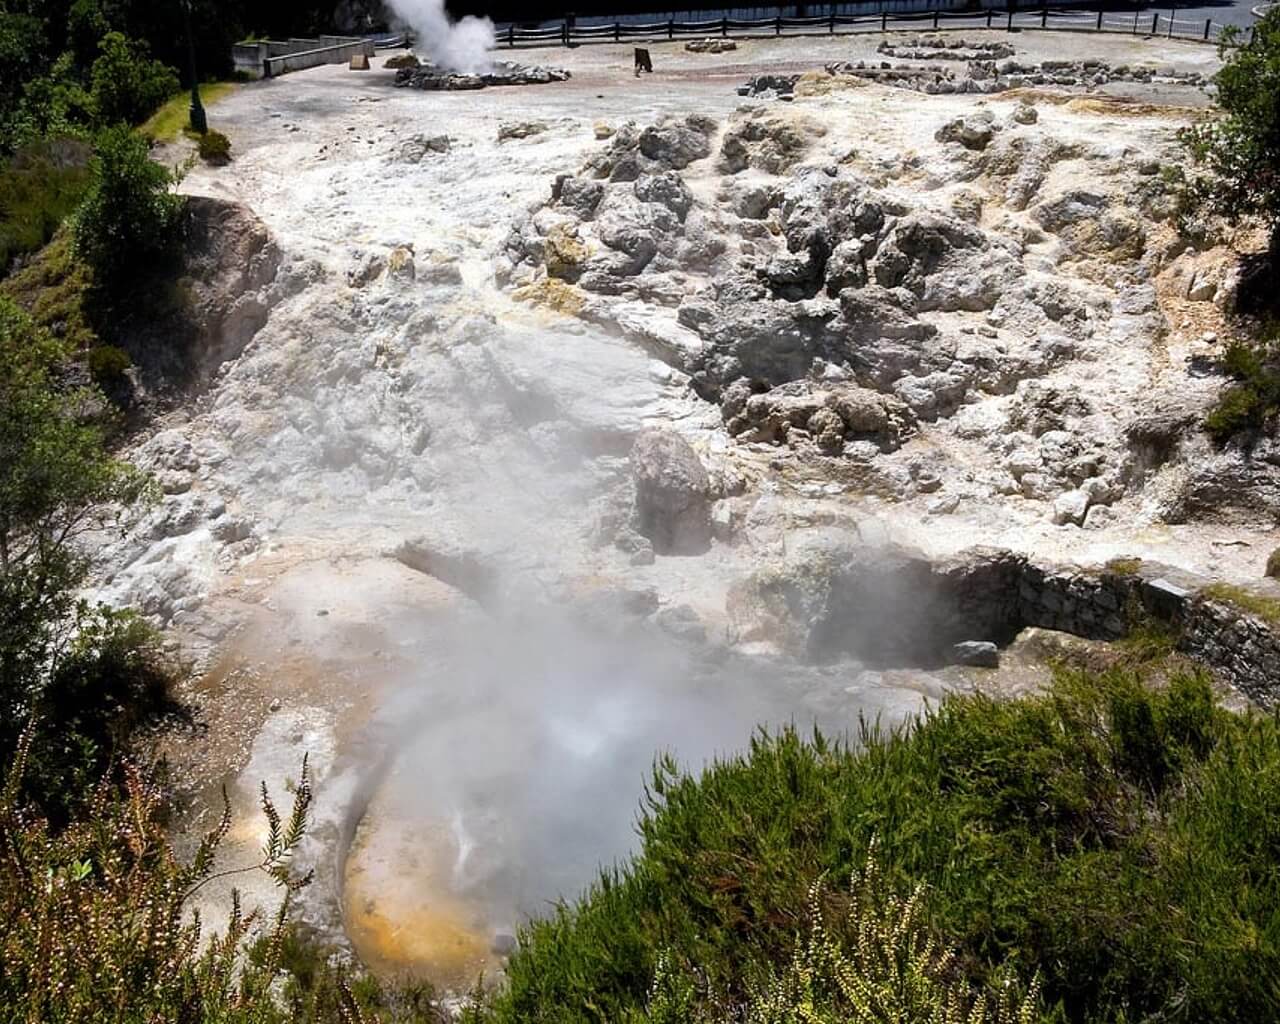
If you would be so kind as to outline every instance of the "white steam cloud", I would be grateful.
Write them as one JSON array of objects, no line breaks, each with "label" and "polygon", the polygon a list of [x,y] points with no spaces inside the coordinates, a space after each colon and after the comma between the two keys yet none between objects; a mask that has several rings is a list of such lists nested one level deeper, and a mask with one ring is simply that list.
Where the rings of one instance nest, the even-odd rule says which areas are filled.
[{"label": "white steam cloud", "polygon": [[445,9],[444,0],[389,0],[389,6],[398,18],[416,33],[418,46],[432,62],[446,69],[463,73],[476,74],[487,72],[492,66],[491,50],[495,43],[494,25],[490,19],[467,15],[455,23]]}]

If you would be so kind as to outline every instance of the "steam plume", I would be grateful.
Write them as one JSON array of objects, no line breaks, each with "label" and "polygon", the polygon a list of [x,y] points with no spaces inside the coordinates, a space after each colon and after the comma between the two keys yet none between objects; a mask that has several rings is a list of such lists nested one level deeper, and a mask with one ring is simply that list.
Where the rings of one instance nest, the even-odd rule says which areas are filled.
[{"label": "steam plume", "polygon": [[494,26],[491,20],[468,15],[455,23],[445,9],[444,0],[389,0],[389,5],[397,17],[416,32],[418,44],[432,62],[448,70],[476,74],[488,71],[492,65],[491,50],[495,42]]}]

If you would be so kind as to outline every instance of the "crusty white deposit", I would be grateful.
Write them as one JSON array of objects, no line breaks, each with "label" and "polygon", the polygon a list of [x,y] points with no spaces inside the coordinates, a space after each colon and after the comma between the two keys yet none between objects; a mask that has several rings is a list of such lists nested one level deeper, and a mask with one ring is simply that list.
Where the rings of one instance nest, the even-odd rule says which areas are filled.
[{"label": "crusty white deposit", "polygon": [[[1231,282],[1224,250],[1186,252],[1168,223],[1173,206],[1159,169],[1179,159],[1173,134],[1206,100],[1194,86],[1125,82],[1111,90],[1143,105],[1045,91],[937,96],[819,74],[801,81],[792,102],[738,96],[737,87],[761,72],[807,72],[835,60],[879,60],[875,37],[744,41],[724,55],[653,44],[655,74],[635,79],[625,45],[520,52],[521,61],[570,68],[571,81],[455,94],[393,88],[394,72],[320,68],[242,87],[209,113],[234,144],[231,165],[193,169],[183,191],[242,204],[264,223],[281,261],[273,282],[253,285],[266,322],[198,399],[135,449],[135,458],[160,472],[169,496],[143,527],[108,551],[105,593],[141,605],[220,675],[209,686],[210,737],[197,753],[253,784],[314,747],[322,822],[339,823],[370,739],[403,702],[458,701],[478,714],[503,702],[489,676],[442,675],[425,637],[465,619],[498,648],[548,608],[567,645],[588,608],[642,624],[660,652],[626,679],[654,674],[653,698],[682,719],[679,754],[692,761],[746,740],[751,715],[852,727],[860,711],[897,718],[963,678],[774,662],[748,673],[736,659],[792,657],[786,628],[743,620],[729,596],[763,574],[805,581],[830,545],[902,541],[939,557],[981,542],[1083,563],[1140,555],[1227,577],[1254,578],[1274,541],[1280,489],[1271,451],[1217,454],[1195,425],[1223,382],[1204,368],[1225,337]],[[643,768],[664,734],[661,713],[610,744],[609,794],[552,773],[567,798],[611,819],[583,840],[599,858],[622,854]],[[1023,34],[1013,38],[1019,62],[1066,57],[1210,73],[1212,49],[1119,37]],[[518,756],[567,766],[592,756],[515,701],[493,722],[500,732],[527,718],[531,737]],[[602,716],[612,676],[591,657],[573,661],[572,682],[534,683]],[[741,681],[739,715],[714,668],[727,662]],[[668,685],[672,671],[712,680],[694,697]],[[507,900],[512,913],[536,903],[544,875]],[[545,836],[527,835],[510,847],[547,857]],[[313,855],[323,860],[340,830],[319,828]],[[455,734],[472,749],[486,720],[476,717]],[[479,930],[506,923],[489,907]]]}]

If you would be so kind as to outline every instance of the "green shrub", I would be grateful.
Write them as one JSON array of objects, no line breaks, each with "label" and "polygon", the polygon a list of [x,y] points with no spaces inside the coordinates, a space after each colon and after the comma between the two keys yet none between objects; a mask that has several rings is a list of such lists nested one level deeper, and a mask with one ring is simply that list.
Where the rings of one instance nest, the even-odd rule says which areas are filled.
[{"label": "green shrub", "polygon": [[178,78],[173,70],[162,63],[151,59],[146,43],[128,39],[120,32],[109,32],[100,41],[101,54],[92,65],[90,94],[99,124],[106,126],[118,122],[138,125],[181,88]]},{"label": "green shrub", "polygon": [[1280,366],[1276,365],[1275,345],[1280,336],[1280,326],[1272,324],[1262,330],[1253,342],[1233,341],[1224,352],[1222,364],[1224,371],[1237,382],[1224,389],[1217,403],[1206,416],[1205,429],[1218,443],[1224,443],[1241,432],[1261,429],[1280,412]]},{"label": "green shrub", "polygon": [[[698,989],[727,1006],[749,1003],[763,978],[776,977],[792,960],[807,890],[818,878],[845,875],[864,861],[873,836],[879,837],[878,861],[890,888],[928,886],[924,915],[929,931],[957,947],[955,969],[979,989],[995,984],[1011,957],[1024,977],[1040,970],[1050,1019],[1091,1022],[1168,1019],[1246,1022],[1280,1017],[1280,878],[1274,846],[1280,827],[1280,752],[1280,720],[1219,710],[1204,677],[1182,674],[1157,691],[1130,673],[1063,673],[1044,696],[1005,702],[981,695],[952,697],[908,731],[885,733],[868,727],[853,745],[786,732],[757,736],[746,753],[714,764],[700,778],[680,773],[668,759],[658,762],[639,823],[641,850],[625,867],[604,873],[583,899],[527,926],[508,968],[509,984],[483,1015],[500,1022],[628,1020],[643,1014],[660,960],[694,971]],[[1232,793],[1253,786],[1246,799]]]},{"label": "green shrub", "polygon": [[227,136],[219,132],[211,130],[199,137],[198,148],[199,156],[207,162],[218,164],[223,164],[229,161],[231,144]]},{"label": "green shrub", "polygon": [[119,383],[128,369],[133,365],[129,355],[118,347],[110,345],[100,345],[90,350],[87,363],[91,376],[98,385],[104,388],[109,388]]},{"label": "green shrub", "polygon": [[173,192],[171,172],[150,160],[146,141],[123,125],[104,130],[96,141],[92,183],[75,220],[75,253],[93,268],[98,285],[109,288],[130,281],[166,254],[175,242],[175,230],[182,200]]}]

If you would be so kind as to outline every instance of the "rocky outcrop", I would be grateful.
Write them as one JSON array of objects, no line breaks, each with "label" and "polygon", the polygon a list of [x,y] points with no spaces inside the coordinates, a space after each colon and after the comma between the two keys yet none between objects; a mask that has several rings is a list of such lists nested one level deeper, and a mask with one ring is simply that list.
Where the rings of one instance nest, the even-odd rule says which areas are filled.
[{"label": "rocky outcrop", "polygon": [[[1184,72],[1169,68],[1157,70],[1149,67],[1109,66],[1101,60],[1049,60],[1036,64],[1024,64],[1011,59],[997,59],[997,44],[969,43],[956,39],[957,47],[882,43],[879,52],[896,57],[928,62],[941,61],[945,63],[902,64],[839,61],[824,66],[828,74],[862,79],[888,86],[932,94],[993,94],[1012,89],[1034,86],[1076,87],[1091,90],[1112,82],[1158,83],[1198,88],[1207,87],[1209,79],[1196,72]],[[766,93],[749,83],[739,91],[753,96]],[[961,70],[952,65],[961,62],[965,65]]]},{"label": "rocky outcrop", "polygon": [[442,68],[428,62],[402,67],[397,71],[395,85],[433,91],[461,91],[479,89],[491,86],[509,86],[543,84],[568,80],[572,75],[566,70],[499,60],[494,62],[490,71],[480,74],[461,73]]},{"label": "rocky outcrop", "polygon": [[[563,282],[577,315],[614,326],[685,376],[699,396],[718,405],[729,435],[742,444],[778,446],[803,455],[878,460],[875,476],[898,498],[919,493],[909,466],[892,460],[912,436],[931,429],[986,450],[980,472],[940,464],[930,471],[945,490],[1038,504],[1040,517],[1065,529],[1099,529],[1114,521],[1113,508],[1143,488],[1164,463],[1191,449],[1196,410],[1178,424],[1178,440],[1157,450],[1131,431],[1151,401],[1152,390],[1130,373],[1125,393],[1080,384],[1119,353],[1145,359],[1168,331],[1152,269],[1161,265],[1171,208],[1147,166],[1054,134],[1021,102],[1007,118],[983,109],[936,123],[940,155],[958,182],[927,198],[854,161],[829,162],[822,128],[797,109],[755,106],[737,110],[722,130],[700,117],[621,125],[576,174],[556,177],[548,200],[513,225],[498,265],[499,280],[536,295],[539,280]],[[1210,477],[1177,491],[1162,485],[1159,499],[1171,514],[1217,502],[1246,466],[1214,457]],[[1200,278],[1225,279],[1223,268],[1187,260],[1181,290],[1190,296]],[[1274,478],[1265,458],[1247,464],[1250,477]],[[958,502],[946,492],[929,507],[954,510]],[[1275,486],[1251,491],[1268,505]]]}]

